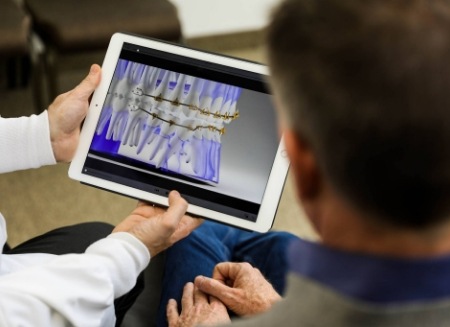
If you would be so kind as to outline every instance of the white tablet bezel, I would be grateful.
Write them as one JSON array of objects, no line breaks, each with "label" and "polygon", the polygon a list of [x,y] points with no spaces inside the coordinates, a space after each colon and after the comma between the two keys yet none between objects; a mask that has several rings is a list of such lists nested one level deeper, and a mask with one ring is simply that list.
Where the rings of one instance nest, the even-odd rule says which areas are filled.
[{"label": "white tablet bezel", "polygon": [[[84,174],[82,170],[91,144],[105,99],[124,43],[128,43],[186,57],[231,67],[268,76],[267,67],[260,64],[200,51],[176,45],[142,37],[120,33],[116,33],[112,37],[102,65],[102,81],[93,94],[88,113],[81,132],[79,145],[69,169],[69,177],[80,182],[138,199],[165,206],[169,205],[167,197],[150,193],[120,184]],[[255,222],[232,216],[195,205],[189,205],[188,212],[191,214],[248,230],[263,232],[268,231],[272,226],[287,175],[289,164],[282,140],[278,148],[261,204],[260,209]]]}]

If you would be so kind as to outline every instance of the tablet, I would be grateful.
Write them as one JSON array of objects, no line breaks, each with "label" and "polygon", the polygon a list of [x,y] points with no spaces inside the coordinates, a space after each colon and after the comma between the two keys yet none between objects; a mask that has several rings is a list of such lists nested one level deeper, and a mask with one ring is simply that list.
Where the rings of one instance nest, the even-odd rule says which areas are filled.
[{"label": "tablet", "polygon": [[277,122],[271,96],[267,86],[267,68],[260,64],[210,53],[139,36],[117,33],[112,36],[102,67],[102,80],[93,95],[75,156],[69,168],[69,177],[86,184],[167,207],[169,191],[176,190],[188,201],[190,214],[248,230],[266,232],[272,226],[286,178],[289,165],[284,148],[277,132]]}]

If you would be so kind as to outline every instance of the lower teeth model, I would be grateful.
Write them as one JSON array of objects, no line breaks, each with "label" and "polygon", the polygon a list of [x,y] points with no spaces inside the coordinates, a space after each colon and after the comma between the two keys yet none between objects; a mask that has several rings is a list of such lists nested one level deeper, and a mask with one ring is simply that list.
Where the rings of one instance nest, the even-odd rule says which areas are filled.
[{"label": "lower teeth model", "polygon": [[221,146],[221,137],[225,132],[224,125],[239,117],[236,104],[241,92],[240,88],[140,64],[120,59],[101,114],[92,148],[100,152],[108,151],[151,164],[158,168],[208,181],[219,182],[219,177]]}]

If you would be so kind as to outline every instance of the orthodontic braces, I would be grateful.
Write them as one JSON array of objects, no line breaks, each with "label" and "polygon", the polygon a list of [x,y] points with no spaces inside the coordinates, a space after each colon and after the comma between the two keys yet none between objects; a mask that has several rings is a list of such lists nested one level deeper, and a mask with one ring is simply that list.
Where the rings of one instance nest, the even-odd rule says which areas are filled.
[{"label": "orthodontic braces", "polygon": [[197,106],[191,104],[187,104],[180,102],[177,98],[174,100],[165,99],[161,93],[157,96],[152,95],[143,93],[143,90],[139,88],[132,89],[132,94],[139,96],[144,96],[152,98],[158,102],[167,102],[176,107],[183,106],[189,108],[190,110],[197,111],[201,114],[207,116],[211,116],[215,118],[226,120],[230,120],[231,121],[239,118],[239,111],[237,111],[232,115],[229,113],[221,114],[218,112],[214,113],[205,108],[201,108]]}]

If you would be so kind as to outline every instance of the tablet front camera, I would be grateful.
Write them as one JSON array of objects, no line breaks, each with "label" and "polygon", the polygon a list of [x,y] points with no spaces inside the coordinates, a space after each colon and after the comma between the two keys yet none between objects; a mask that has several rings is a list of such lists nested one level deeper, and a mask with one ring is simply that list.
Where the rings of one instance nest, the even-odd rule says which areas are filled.
[{"label": "tablet front camera", "polygon": [[94,142],[100,151],[103,143],[115,143],[114,147],[117,154],[148,163],[156,167],[218,184],[221,152],[221,136],[226,133],[225,125],[240,117],[236,106],[242,90],[238,87],[195,77],[120,59],[110,86],[97,128]]}]

